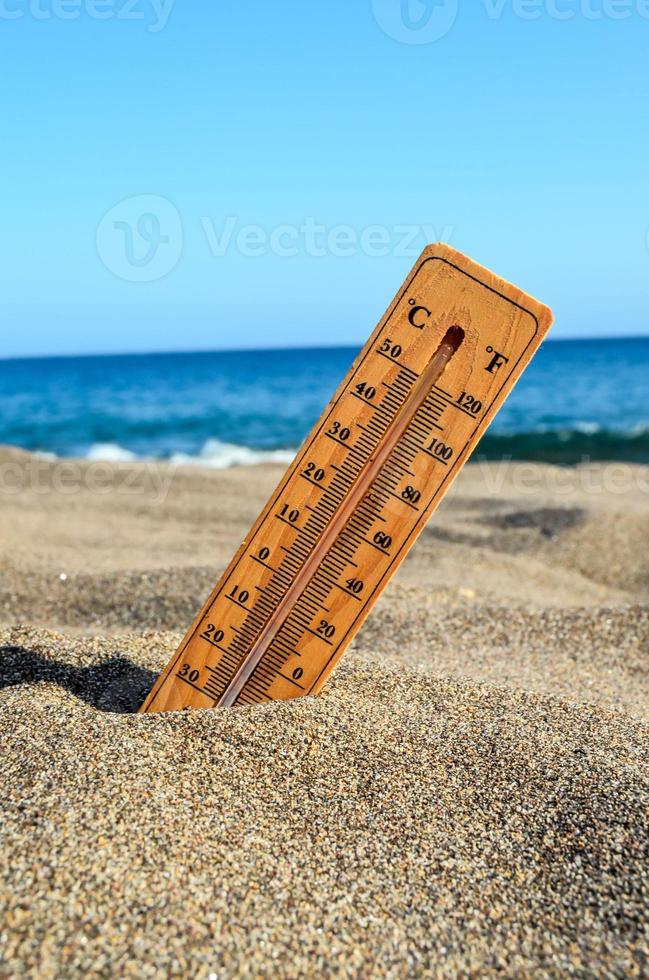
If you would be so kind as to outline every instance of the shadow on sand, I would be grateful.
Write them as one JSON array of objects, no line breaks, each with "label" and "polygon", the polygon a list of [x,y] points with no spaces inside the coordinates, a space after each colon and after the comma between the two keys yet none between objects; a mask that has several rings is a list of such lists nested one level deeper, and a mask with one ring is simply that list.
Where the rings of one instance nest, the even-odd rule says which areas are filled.
[{"label": "shadow on sand", "polygon": [[22,684],[49,682],[58,685],[98,710],[119,713],[136,713],[157,677],[156,673],[136,665],[123,657],[116,656],[99,664],[90,666],[76,666],[50,660],[38,653],[19,646],[1,646],[0,651],[0,690]]}]

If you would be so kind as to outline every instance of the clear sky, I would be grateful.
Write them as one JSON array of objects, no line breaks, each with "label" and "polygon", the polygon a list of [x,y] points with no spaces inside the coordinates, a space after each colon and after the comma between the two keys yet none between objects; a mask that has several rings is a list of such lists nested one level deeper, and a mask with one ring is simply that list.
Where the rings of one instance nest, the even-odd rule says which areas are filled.
[{"label": "clear sky", "polygon": [[426,240],[443,239],[555,307],[555,337],[649,334],[649,127],[647,117],[649,0],[327,0],[322,2],[175,0],[0,0],[2,234],[0,240],[2,355],[361,343],[384,310]]}]

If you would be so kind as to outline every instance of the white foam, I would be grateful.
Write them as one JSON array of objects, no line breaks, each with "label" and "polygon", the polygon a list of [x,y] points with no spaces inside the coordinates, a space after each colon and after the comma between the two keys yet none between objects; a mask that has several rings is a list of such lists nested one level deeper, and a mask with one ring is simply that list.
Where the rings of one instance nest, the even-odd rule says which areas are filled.
[{"label": "white foam", "polygon": [[575,430],[580,433],[586,435],[594,435],[602,431],[602,426],[596,422],[577,421],[574,426]]},{"label": "white foam", "polygon": [[173,454],[169,460],[173,465],[196,466],[218,469],[224,469],[236,466],[247,466],[267,462],[281,463],[285,465],[293,461],[295,450],[254,450],[241,445],[226,443],[216,439],[208,439],[197,456],[183,453]]},{"label": "white foam", "polygon": [[649,423],[642,422],[638,422],[627,432],[622,433],[623,437],[631,439],[640,436],[644,436],[649,434]]},{"label": "white foam", "polygon": [[114,443],[97,443],[92,446],[87,453],[85,458],[90,461],[99,462],[131,462],[138,459],[137,454]]}]

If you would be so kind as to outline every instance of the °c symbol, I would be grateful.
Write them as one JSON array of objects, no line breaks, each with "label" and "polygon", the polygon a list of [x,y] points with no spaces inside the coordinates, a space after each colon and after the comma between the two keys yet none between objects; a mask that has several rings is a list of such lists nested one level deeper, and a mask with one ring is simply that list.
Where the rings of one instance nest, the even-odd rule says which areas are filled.
[{"label": "\u00b0c symbol", "polygon": [[426,324],[426,320],[431,316],[431,311],[422,305],[414,305],[415,301],[411,300],[410,302],[411,306],[408,316],[409,323],[414,327],[418,329],[423,329]]}]

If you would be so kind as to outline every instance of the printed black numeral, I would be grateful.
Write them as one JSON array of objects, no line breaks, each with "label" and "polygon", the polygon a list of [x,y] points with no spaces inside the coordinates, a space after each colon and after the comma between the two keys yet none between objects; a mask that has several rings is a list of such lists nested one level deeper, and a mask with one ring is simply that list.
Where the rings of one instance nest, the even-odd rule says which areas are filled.
[{"label": "printed black numeral", "polygon": [[431,442],[428,448],[428,451],[437,457],[445,461],[450,460],[454,454],[454,450],[439,439],[435,438]]},{"label": "printed black numeral", "polygon": [[235,599],[239,604],[245,605],[249,597],[249,592],[243,588],[241,591],[239,586],[236,584],[229,594],[231,598]]},{"label": "printed black numeral", "polygon": [[397,360],[402,352],[402,347],[398,344],[393,344],[391,338],[386,338],[380,347],[380,351],[389,355],[392,359]]},{"label": "printed black numeral", "polygon": [[463,392],[458,399],[458,404],[474,415],[479,414],[482,408],[482,402],[474,398],[473,396],[466,392]]},{"label": "printed black numeral", "polygon": [[313,462],[309,462],[306,467],[303,473],[307,478],[315,482],[321,482],[325,476],[325,470],[316,466],[318,465]]},{"label": "printed black numeral", "polygon": [[202,636],[207,639],[215,643],[221,642],[224,638],[224,631],[221,629],[217,629],[215,625],[210,623],[203,632]]},{"label": "printed black numeral", "polygon": [[392,539],[391,536],[383,532],[380,531],[375,534],[373,539],[375,544],[381,548],[382,550],[387,551],[392,543]]},{"label": "printed black numeral", "polygon": [[334,421],[330,429],[328,430],[330,435],[335,436],[342,442],[346,442],[349,438],[351,433],[350,429],[341,425],[340,421]]},{"label": "printed black numeral", "polygon": [[376,388],[372,386],[368,386],[366,382],[356,385],[356,392],[365,399],[369,401],[373,400],[376,395]]}]

